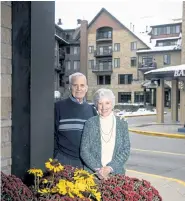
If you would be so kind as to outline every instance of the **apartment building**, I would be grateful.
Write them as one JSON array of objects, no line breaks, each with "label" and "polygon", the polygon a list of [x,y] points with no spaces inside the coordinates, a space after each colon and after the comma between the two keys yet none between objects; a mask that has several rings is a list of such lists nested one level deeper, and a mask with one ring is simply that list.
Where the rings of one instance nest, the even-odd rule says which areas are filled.
[{"label": "apartment building", "polygon": [[[150,81],[144,80],[144,73],[149,70],[171,65],[177,65],[181,63],[181,38],[182,20],[175,20],[167,23],[152,25],[145,35],[137,34],[126,27],[104,8],[103,7],[100,11],[89,24],[84,20],[78,20],[79,26],[75,29],[71,29],[65,30],[58,26],[56,26],[56,36],[55,75],[55,90],[59,90],[62,94],[63,97],[68,94],[68,79],[69,75],[77,71],[84,73],[87,76],[89,88],[87,98],[90,102],[92,100],[92,96],[97,89],[102,88],[110,88],[114,93],[116,97],[116,103],[147,103],[155,106],[156,102],[156,86],[155,81]],[[170,103],[170,94],[171,86],[170,82],[166,82],[165,101],[167,107]]]},{"label": "apartment building", "polygon": [[135,102],[139,101],[141,93],[143,93],[143,89],[139,81],[138,72],[137,65],[138,67],[137,50],[140,49],[149,49],[149,46],[141,40],[131,31],[120,22],[112,15],[105,9],[103,7],[95,17],[89,25],[88,28],[88,83],[89,87],[87,99],[91,101],[93,93],[98,89],[103,87],[111,89],[114,93],[116,98],[116,103],[124,103]]},{"label": "apartment building", "polygon": [[[68,88],[69,80],[69,75],[76,72],[82,72],[86,75],[87,58],[86,54],[87,50],[86,33],[87,29],[87,21],[85,20],[77,20],[80,25],[75,29],[63,29],[59,26],[57,25],[55,26],[56,30],[55,39],[56,37],[55,44],[55,90],[60,91],[63,98],[67,96],[69,92]],[[80,40],[80,35],[82,35],[82,36]],[[84,34],[86,35],[84,37],[83,34]]]},{"label": "apartment building", "polygon": [[[145,50],[137,50],[138,59],[138,63],[139,79],[144,79],[144,73],[149,70],[153,70],[153,69],[181,64],[181,47],[182,41],[181,43],[182,37],[181,39],[182,33],[182,21],[181,19],[177,19],[167,23],[161,24],[159,24],[151,26],[151,29],[149,33],[150,37],[150,47],[152,48]],[[156,103],[156,90],[157,84],[156,86],[154,79],[151,84],[151,81],[145,81],[143,84],[145,101],[150,104],[155,105]],[[165,106],[169,106],[171,101],[171,82],[166,81],[165,86]],[[179,99],[180,101],[180,96]]]}]

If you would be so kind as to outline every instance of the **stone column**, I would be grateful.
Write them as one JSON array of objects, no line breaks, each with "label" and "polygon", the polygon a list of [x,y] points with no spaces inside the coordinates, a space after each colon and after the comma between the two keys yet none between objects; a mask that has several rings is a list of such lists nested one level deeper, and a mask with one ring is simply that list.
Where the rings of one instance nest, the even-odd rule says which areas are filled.
[{"label": "stone column", "polygon": [[172,80],[171,96],[171,116],[172,120],[174,123],[178,121],[178,81],[176,80]]},{"label": "stone column", "polygon": [[7,174],[11,174],[11,165],[12,161],[11,148],[11,130],[12,120],[11,116],[12,111],[12,107],[11,103],[12,99],[11,91],[12,81],[12,45],[11,34],[12,30],[11,11],[11,1],[2,1],[1,4],[1,62],[0,75],[1,91],[0,95],[1,109],[1,142],[1,169],[3,172]]},{"label": "stone column", "polygon": [[157,95],[156,93],[157,97],[156,105],[157,115],[157,123],[164,123],[164,79],[160,79],[158,84],[157,91]]},{"label": "stone column", "polygon": [[81,22],[80,33],[80,72],[84,74],[86,77],[87,75],[87,67],[88,63],[87,59],[88,55],[88,40],[87,36],[88,36],[87,30],[88,26],[88,22],[86,20],[82,20]]},{"label": "stone column", "polygon": [[185,125],[185,81],[183,81],[183,87],[184,88],[180,89],[180,123],[184,125]]}]

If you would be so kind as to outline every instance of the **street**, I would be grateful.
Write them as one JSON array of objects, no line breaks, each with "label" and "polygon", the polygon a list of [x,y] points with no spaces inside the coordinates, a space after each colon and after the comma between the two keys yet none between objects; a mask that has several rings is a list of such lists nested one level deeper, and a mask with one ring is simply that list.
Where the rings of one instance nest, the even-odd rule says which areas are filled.
[{"label": "street", "polygon": [[[131,154],[126,166],[127,169],[142,172],[159,175],[163,176],[177,179],[185,181],[185,139],[177,139],[165,138],[150,136],[139,135],[134,133],[130,133],[131,147]],[[155,117],[151,116],[152,117],[142,117],[132,118],[128,119],[129,125],[130,126],[134,124],[143,124],[153,122],[155,121]],[[165,118],[169,118],[168,114]]]}]

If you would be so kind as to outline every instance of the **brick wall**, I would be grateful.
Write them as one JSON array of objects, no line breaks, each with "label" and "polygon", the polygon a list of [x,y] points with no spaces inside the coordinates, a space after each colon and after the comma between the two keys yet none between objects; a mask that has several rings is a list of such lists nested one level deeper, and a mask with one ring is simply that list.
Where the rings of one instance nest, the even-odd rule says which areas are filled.
[{"label": "brick wall", "polygon": [[184,64],[185,64],[185,1],[183,1],[183,15],[182,30],[182,50],[181,55],[182,53],[181,59],[181,63]]},{"label": "brick wall", "polygon": [[12,70],[11,60],[12,56],[11,37],[12,22],[11,24],[11,2],[9,1],[2,1],[1,4],[1,68],[0,73],[1,91],[0,95],[1,109],[1,170],[7,174],[11,174],[11,92],[12,76],[11,78]]}]

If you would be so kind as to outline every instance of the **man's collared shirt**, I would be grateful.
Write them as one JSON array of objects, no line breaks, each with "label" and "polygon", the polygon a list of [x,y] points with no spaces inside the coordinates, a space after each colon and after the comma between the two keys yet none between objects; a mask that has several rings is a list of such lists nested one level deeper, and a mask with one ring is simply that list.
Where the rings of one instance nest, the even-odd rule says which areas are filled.
[{"label": "man's collared shirt", "polygon": [[82,104],[87,101],[85,100],[87,99],[83,98],[83,102],[81,103],[72,95],[70,95],[71,100],[79,104]]}]

